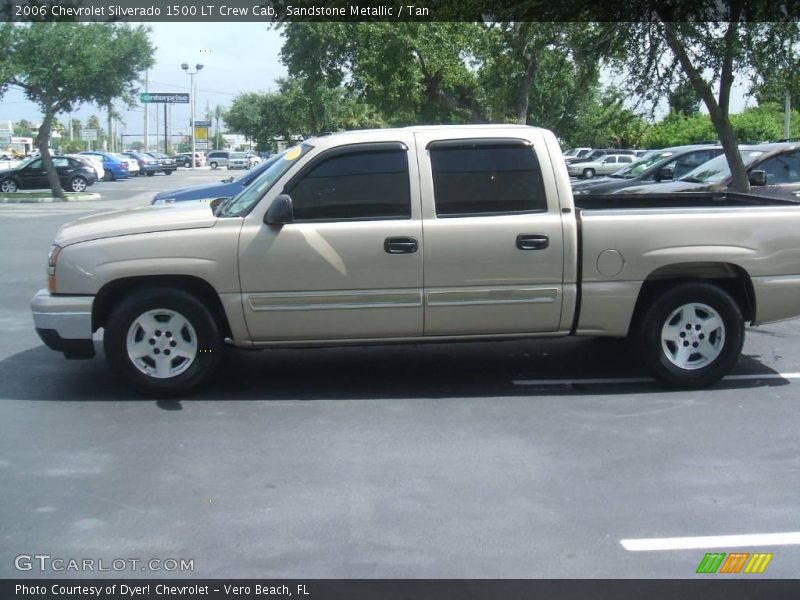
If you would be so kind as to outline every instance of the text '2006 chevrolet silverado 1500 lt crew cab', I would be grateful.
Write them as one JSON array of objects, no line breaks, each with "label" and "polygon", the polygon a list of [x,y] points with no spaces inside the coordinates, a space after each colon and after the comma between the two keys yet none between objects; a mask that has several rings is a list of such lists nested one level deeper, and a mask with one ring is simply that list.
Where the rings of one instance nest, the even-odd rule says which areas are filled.
[{"label": "text '2006 chevrolet silverado 1500 lt crew cab'", "polygon": [[94,356],[93,334],[103,327],[104,352],[115,374],[140,391],[152,394],[180,394],[200,384],[216,370],[224,344],[252,348],[492,339],[570,335],[632,337],[655,378],[678,387],[709,386],[732,369],[741,351],[746,321],[756,324],[795,317],[800,311],[800,211],[791,202],[731,194],[707,194],[688,198],[615,196],[604,204],[594,197],[589,211],[575,207],[566,168],[556,138],[549,131],[523,126],[440,126],[351,132],[313,138],[287,151],[237,197],[218,201],[152,206],[85,217],[60,228],[49,256],[49,287],[31,300],[35,327],[46,344],[72,358]]}]

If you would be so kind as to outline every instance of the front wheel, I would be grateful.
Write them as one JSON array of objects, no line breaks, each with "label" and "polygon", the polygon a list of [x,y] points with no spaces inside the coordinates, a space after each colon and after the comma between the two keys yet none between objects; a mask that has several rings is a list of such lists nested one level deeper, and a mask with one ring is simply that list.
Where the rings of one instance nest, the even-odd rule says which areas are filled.
[{"label": "front wheel", "polygon": [[656,378],[669,385],[682,388],[697,388],[711,385],[727,374],[734,366],[741,352],[744,339],[744,319],[738,306],[728,293],[717,286],[705,283],[687,283],[678,285],[658,297],[645,312],[638,328],[637,339],[640,355],[648,368]]},{"label": "front wheel", "polygon": [[155,172],[153,171],[147,171],[146,174],[149,177],[151,177],[155,175]]},{"label": "front wheel", "polygon": [[210,165],[211,169],[216,170],[218,167],[218,163],[216,162],[211,162]]},{"label": "front wheel", "polygon": [[594,178],[596,172],[592,169],[585,169],[582,174],[583,179],[590,179]]},{"label": "front wheel", "polygon": [[223,349],[222,338],[216,321],[204,304],[190,294],[178,289],[154,289],[143,290],[125,299],[112,312],[105,326],[104,348],[107,359],[115,375],[141,393],[148,395],[171,396],[185,393],[206,381],[218,367]]},{"label": "front wheel", "polygon": [[17,191],[18,186],[15,180],[11,179],[4,179],[0,184],[0,191],[7,193],[12,193]]}]

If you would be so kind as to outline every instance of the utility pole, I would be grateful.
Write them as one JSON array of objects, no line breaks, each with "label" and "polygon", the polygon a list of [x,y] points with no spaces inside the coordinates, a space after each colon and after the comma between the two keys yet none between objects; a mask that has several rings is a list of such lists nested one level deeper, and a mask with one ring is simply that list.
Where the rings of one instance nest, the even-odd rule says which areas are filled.
[{"label": "utility pole", "polygon": [[[144,104],[144,150],[146,153],[149,149],[148,121],[149,104]],[[148,93],[149,91],[149,70],[147,70],[145,77],[145,92]]]},{"label": "utility pole", "polygon": [[108,122],[107,150],[110,152],[114,152],[114,145],[112,113],[112,106],[110,103],[108,106],[108,116],[107,114]]}]

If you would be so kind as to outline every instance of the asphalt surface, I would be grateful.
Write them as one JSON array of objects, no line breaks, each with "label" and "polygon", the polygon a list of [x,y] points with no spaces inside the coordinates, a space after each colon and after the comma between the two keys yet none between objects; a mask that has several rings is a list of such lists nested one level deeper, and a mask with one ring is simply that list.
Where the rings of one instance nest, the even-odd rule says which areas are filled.
[{"label": "asphalt surface", "polygon": [[[104,200],[80,204],[0,206],[0,457],[0,577],[79,577],[104,576],[370,578],[692,577],[705,552],[773,552],[763,577],[797,577],[800,552],[797,544],[642,551],[627,551],[622,540],[800,532],[797,494],[800,489],[800,419],[797,408],[800,385],[799,320],[749,330],[736,375],[705,391],[667,391],[647,379],[625,341],[592,339],[229,353],[220,376],[195,396],[179,401],[142,399],[114,381],[101,355],[90,361],[69,361],[44,347],[34,333],[28,300],[44,284],[46,254],[58,226],[87,212],[147,204],[157,190],[185,183],[227,177],[228,171],[173,174],[98,185]],[[193,571],[142,571],[140,566],[115,572],[18,571],[14,557],[38,554],[68,560],[193,559]]]}]

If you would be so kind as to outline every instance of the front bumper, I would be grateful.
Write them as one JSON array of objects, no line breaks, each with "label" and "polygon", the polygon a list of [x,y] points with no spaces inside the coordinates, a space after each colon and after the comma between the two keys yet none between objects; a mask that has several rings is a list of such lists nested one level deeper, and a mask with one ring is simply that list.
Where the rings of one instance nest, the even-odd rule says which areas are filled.
[{"label": "front bumper", "polygon": [[50,348],[64,353],[66,358],[92,358],[95,353],[92,335],[92,312],[93,296],[54,296],[42,288],[31,300],[31,310],[36,330],[43,342]]}]

